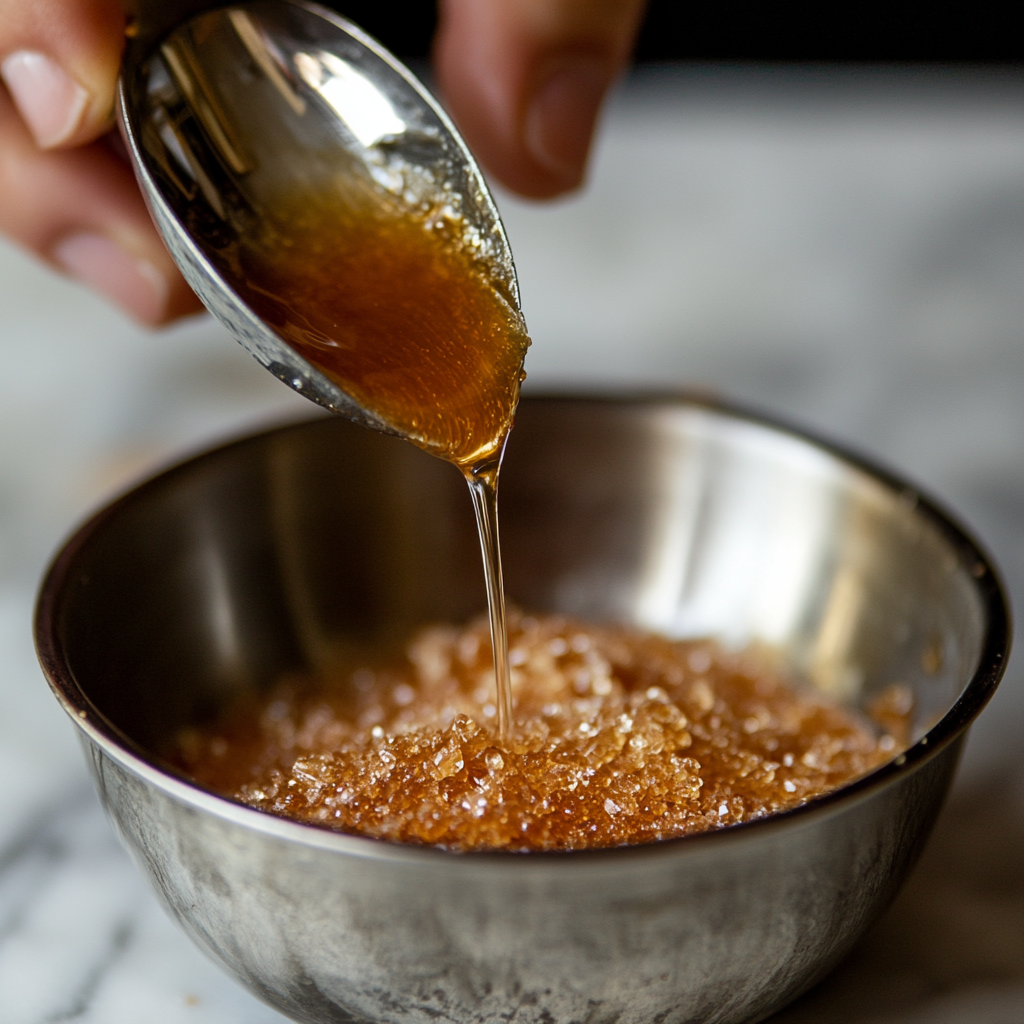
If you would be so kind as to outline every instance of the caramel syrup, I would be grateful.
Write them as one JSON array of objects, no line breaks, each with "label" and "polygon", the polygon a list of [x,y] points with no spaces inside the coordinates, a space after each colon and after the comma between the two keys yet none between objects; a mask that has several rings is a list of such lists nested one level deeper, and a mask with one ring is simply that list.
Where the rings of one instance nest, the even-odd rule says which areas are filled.
[{"label": "caramel syrup", "polygon": [[358,181],[349,180],[344,191],[327,189],[287,195],[273,204],[253,240],[239,244],[220,259],[232,266],[231,279],[243,281],[240,297],[298,353],[393,430],[433,454],[455,464],[464,473],[472,495],[484,565],[493,642],[499,734],[508,739],[512,717],[497,516],[497,484],[502,452],[513,422],[529,340],[521,314],[465,239],[461,223],[432,209],[412,211]]}]

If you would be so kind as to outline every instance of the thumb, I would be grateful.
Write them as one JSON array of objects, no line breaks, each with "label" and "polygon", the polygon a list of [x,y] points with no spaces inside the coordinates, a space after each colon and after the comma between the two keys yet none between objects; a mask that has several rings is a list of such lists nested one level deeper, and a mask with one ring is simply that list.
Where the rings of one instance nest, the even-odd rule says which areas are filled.
[{"label": "thumb", "polygon": [[583,178],[594,127],[605,93],[630,56],[644,8],[644,0],[441,0],[434,56],[438,80],[455,119],[484,166],[504,184],[526,196],[550,197],[577,187]]},{"label": "thumb", "polygon": [[118,0],[0,0],[0,73],[15,104],[38,145],[43,148],[69,147],[91,142],[110,127],[125,26],[125,14]]}]

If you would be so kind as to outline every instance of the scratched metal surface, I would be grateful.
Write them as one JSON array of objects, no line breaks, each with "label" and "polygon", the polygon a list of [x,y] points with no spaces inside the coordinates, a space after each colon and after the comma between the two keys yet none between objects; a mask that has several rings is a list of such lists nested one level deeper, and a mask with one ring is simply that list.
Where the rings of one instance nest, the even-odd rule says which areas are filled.
[{"label": "scratched metal surface", "polygon": [[[1019,607],[1024,587],[1024,79],[964,72],[763,72],[740,69],[662,69],[630,82],[610,113],[587,195],[548,209],[499,198],[517,259],[526,313],[535,339],[528,385],[699,384],[827,432],[884,459],[946,499],[991,546]],[[153,335],[136,329],[101,302],[0,244],[0,722],[0,1020],[7,1024],[66,1021],[249,1024],[282,1021],[207,963],[164,916],[117,845],[91,792],[78,746],[35,666],[29,631],[34,586],[48,556],[76,520],[118,488],[180,453],[307,408],[205,319]],[[824,984],[772,1019],[776,1024],[1015,1024],[1024,1016],[1024,776],[1016,753],[1024,712],[1024,682],[1014,665],[973,732],[954,795],[924,858],[894,906]]]}]

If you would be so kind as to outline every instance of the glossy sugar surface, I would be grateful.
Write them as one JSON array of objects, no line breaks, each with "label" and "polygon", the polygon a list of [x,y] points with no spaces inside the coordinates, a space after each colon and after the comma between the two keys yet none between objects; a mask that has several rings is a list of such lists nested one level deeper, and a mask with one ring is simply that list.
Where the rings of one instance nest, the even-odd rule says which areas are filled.
[{"label": "glossy sugar surface", "polygon": [[516,727],[512,742],[501,744],[496,735],[491,649],[486,622],[425,628],[412,637],[403,660],[385,666],[348,668],[321,678],[291,678],[257,701],[250,699],[228,709],[215,724],[180,735],[171,759],[205,786],[271,813],[383,839],[463,849],[563,850],[649,842],[746,821],[794,806],[861,775],[893,756],[904,719],[888,700],[883,732],[842,706],[792,684],[752,653],[733,654],[708,641],[675,642],[628,628],[585,625],[566,618],[514,615],[509,623]]}]

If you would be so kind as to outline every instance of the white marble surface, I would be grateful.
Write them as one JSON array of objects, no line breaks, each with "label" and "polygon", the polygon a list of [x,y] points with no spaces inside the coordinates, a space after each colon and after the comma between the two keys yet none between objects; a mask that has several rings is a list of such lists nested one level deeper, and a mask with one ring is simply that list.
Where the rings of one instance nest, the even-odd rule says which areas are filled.
[{"label": "white marble surface", "polygon": [[[1019,607],[1024,593],[1024,79],[963,72],[760,72],[706,69],[652,73],[625,90],[609,116],[591,186],[584,197],[551,208],[502,200],[535,344],[528,362],[530,385],[698,384],[750,402],[858,445],[912,476],[957,508],[994,551]],[[7,1024],[79,1021],[89,1024],[263,1024],[282,1020],[206,962],[165,918],[113,838],[90,789],[71,727],[47,691],[31,651],[30,620],[34,588],[47,558],[76,520],[130,480],[175,456],[279,416],[301,413],[304,406],[205,319],[154,335],[134,328],[104,304],[0,242],[0,1021]],[[773,1020],[781,1024],[1020,1024],[1024,1017],[1024,775],[1020,757],[1024,681],[1014,662],[1001,690],[974,730],[954,796],[923,861],[895,905],[827,982]]]}]

